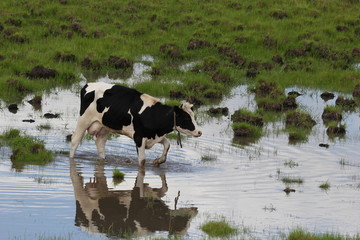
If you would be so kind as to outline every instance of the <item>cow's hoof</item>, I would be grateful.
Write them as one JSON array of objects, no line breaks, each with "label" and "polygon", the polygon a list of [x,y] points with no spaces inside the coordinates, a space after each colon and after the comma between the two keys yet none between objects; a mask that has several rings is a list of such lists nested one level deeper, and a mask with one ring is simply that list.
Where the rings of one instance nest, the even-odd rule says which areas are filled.
[{"label": "cow's hoof", "polygon": [[160,166],[160,164],[165,163],[163,162],[167,161],[161,158],[158,158],[154,160],[153,163],[154,166]]}]

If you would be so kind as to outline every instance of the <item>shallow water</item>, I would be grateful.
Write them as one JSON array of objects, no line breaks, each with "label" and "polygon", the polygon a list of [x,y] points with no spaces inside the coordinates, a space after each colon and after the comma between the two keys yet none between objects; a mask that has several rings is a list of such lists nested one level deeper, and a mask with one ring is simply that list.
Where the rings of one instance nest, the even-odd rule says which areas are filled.
[{"label": "shallow water", "polygon": [[[66,154],[57,154],[54,162],[44,166],[26,166],[22,169],[14,169],[10,160],[11,150],[5,146],[0,149],[0,233],[7,239],[33,239],[58,236],[68,239],[104,239],[130,232],[138,237],[159,236],[166,237],[170,233],[180,234],[186,239],[197,239],[207,237],[198,227],[210,219],[218,220],[223,217],[240,229],[247,229],[246,233],[240,233],[237,237],[264,239],[276,238],[294,228],[301,227],[312,232],[334,232],[353,235],[360,232],[358,221],[360,214],[360,153],[358,149],[360,141],[360,122],[358,110],[344,114],[347,132],[344,138],[328,139],[321,118],[323,107],[334,104],[334,100],[326,102],[320,98],[321,91],[291,88],[305,94],[296,98],[300,108],[309,112],[317,122],[306,143],[290,144],[282,121],[265,124],[266,136],[241,146],[234,140],[229,116],[210,118],[205,113],[208,107],[201,107],[196,114],[203,133],[202,138],[186,138],[181,149],[173,139],[167,162],[159,168],[152,167],[148,161],[144,171],[138,170],[135,149],[133,141],[123,136],[111,138],[106,145],[107,158],[105,162],[97,159],[96,148],[93,140],[84,140],[77,151],[75,161],[71,162]],[[10,113],[1,101],[0,129],[19,128],[28,134],[45,140],[47,149],[69,151],[69,144],[64,137],[74,130],[79,109],[79,86],[75,85],[70,91],[57,89],[43,97],[42,110],[35,110],[25,100],[16,114]],[[228,106],[231,114],[240,107],[255,110],[254,96],[246,91],[246,86],[238,86],[219,106]],[[297,191],[287,194],[282,190],[287,186],[281,181],[281,177],[294,177],[303,179],[303,184],[290,185]],[[115,167],[125,173],[125,181],[115,185],[111,173]],[[160,145],[146,152],[148,160],[155,158],[163,152]],[[42,116],[48,112],[61,114],[60,119],[46,119]],[[328,181],[332,187],[326,191],[320,189],[319,185]],[[51,124],[51,130],[38,130],[40,124]],[[329,143],[329,148],[320,148],[318,143]],[[35,123],[23,123],[22,119],[34,119]],[[292,167],[285,164],[291,161],[297,165]]]}]

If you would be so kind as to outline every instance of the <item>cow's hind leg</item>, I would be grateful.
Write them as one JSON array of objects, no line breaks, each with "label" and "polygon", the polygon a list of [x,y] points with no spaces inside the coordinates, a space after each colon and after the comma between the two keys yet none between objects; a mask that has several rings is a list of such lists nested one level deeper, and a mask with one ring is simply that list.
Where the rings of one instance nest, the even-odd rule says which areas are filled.
[{"label": "cow's hind leg", "polygon": [[162,155],[158,158],[153,161],[153,164],[157,166],[158,166],[166,161],[167,154],[169,150],[170,146],[170,143],[168,139],[164,137],[159,143],[163,144],[164,148]]},{"label": "cow's hind leg", "polygon": [[108,138],[108,135],[109,131],[108,131],[103,128],[102,128],[96,136],[96,140],[95,142],[97,147],[98,153],[100,158],[105,159],[105,145]]}]

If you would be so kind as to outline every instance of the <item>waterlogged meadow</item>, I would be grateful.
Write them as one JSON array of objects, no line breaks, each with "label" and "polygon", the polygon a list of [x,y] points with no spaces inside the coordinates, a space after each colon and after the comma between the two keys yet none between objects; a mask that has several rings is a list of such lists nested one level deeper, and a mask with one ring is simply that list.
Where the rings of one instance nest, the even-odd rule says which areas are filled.
[{"label": "waterlogged meadow", "polygon": [[[360,124],[357,107],[350,111],[344,111],[341,124],[346,125],[346,133],[342,135],[328,135],[326,122],[321,119],[326,106],[336,106],[335,99],[324,101],[321,97],[322,91],[305,88],[288,88],[286,92],[298,91],[303,95],[296,97],[297,109],[308,113],[317,124],[305,132],[305,139],[293,140],[286,124],[287,112],[269,112],[262,114],[264,120],[261,129],[261,136],[249,137],[239,137],[234,134],[232,117],[242,109],[246,108],[253,112],[257,111],[256,95],[249,90],[250,86],[244,85],[234,88],[228,96],[217,105],[197,107],[196,116],[204,134],[201,138],[182,138],[183,149],[176,144],[176,137],[172,138],[168,161],[159,167],[152,166],[150,162],[162,152],[161,145],[147,151],[148,161],[144,169],[138,169],[136,150],[133,141],[123,136],[112,135],[106,146],[107,157],[106,161],[98,159],[94,139],[86,137],[81,144],[74,160],[68,158],[69,143],[67,139],[74,129],[79,105],[79,88],[84,81],[67,90],[57,89],[43,96],[41,109],[36,110],[32,105],[24,101],[15,114],[4,107],[1,112],[1,129],[7,129],[9,125],[19,130],[24,135],[35,136],[45,143],[45,147],[54,153],[56,159],[46,164],[26,163],[20,166],[14,161],[11,146],[2,141],[0,170],[1,178],[0,216],[1,230],[10,239],[38,239],[43,236],[70,239],[100,239],[113,238],[166,239],[176,236],[181,239],[203,239],[229,231],[229,236],[221,237],[233,239],[284,239],[298,233],[307,236],[311,234],[357,237],[360,230],[357,222],[359,206],[359,153],[357,149],[360,139],[358,131]],[[228,107],[226,115],[219,114],[215,116],[209,112]],[[59,118],[46,118],[50,113]],[[103,78],[102,81],[121,81]],[[31,118],[35,122],[22,122]],[[46,128],[37,127],[43,125],[50,126]],[[336,98],[340,93],[334,92]]]},{"label": "waterlogged meadow", "polygon": [[[360,40],[359,1],[342,1],[158,1],[152,2],[136,1],[48,0],[20,1],[3,0],[0,5],[0,232],[3,239],[206,239],[213,238],[240,239],[359,239],[360,194],[359,155]],[[178,146],[176,133],[170,134],[171,146],[167,162],[157,168],[150,164],[162,151],[161,145],[147,151],[148,160],[144,169],[138,169],[136,150],[133,141],[123,136],[111,135],[106,146],[107,160],[98,159],[94,138],[86,135],[72,161],[68,158],[69,144],[79,111],[79,90],[88,81],[102,81],[130,86],[159,98],[163,102],[173,105],[185,100],[194,103],[196,118],[204,134],[199,138],[181,137],[183,147]]]}]

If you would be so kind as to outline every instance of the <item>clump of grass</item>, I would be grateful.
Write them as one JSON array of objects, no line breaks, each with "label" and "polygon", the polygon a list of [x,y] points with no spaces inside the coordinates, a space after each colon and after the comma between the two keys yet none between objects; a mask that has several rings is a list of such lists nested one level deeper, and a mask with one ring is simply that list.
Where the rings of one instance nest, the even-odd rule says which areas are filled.
[{"label": "clump of grass", "polygon": [[322,114],[322,118],[325,124],[333,121],[337,121],[337,122],[342,120],[342,111],[340,107],[336,106],[326,106]]},{"label": "clump of grass", "polygon": [[292,230],[287,237],[286,240],[358,240],[360,239],[360,235],[358,233],[357,235],[352,237],[350,236],[342,236],[341,234],[331,233],[323,233],[321,234],[311,233],[303,229],[297,228],[299,229]]},{"label": "clump of grass", "polygon": [[234,112],[235,113],[231,115],[231,118],[233,122],[245,122],[251,124],[255,126],[263,126],[264,122],[263,123],[263,119],[260,114],[252,112],[246,109],[238,109],[238,110]]},{"label": "clump of grass", "polygon": [[203,231],[211,237],[228,237],[232,235],[237,233],[238,230],[230,225],[227,221],[223,220],[219,221],[210,221],[204,224],[200,227],[202,231]]},{"label": "clump of grass", "polygon": [[126,174],[122,172],[116,168],[113,171],[113,177],[112,175],[114,183],[117,184],[121,183],[124,179],[125,175]]},{"label": "clump of grass", "polygon": [[283,183],[288,184],[303,184],[303,179],[299,178],[301,177],[296,178],[290,177],[284,177],[281,179]]},{"label": "clump of grass", "polygon": [[247,137],[260,138],[262,134],[262,130],[261,127],[250,124],[245,122],[241,122],[241,123],[236,122],[232,124],[232,127],[234,131],[234,136],[237,137]]},{"label": "clump of grass", "polygon": [[316,123],[312,118],[310,114],[298,111],[291,111],[286,114],[286,127],[293,127],[300,128],[311,129]]},{"label": "clump of grass", "polygon": [[308,137],[309,131],[307,130],[296,128],[289,128],[291,129],[287,129],[289,135],[288,140],[289,138],[289,144],[295,144],[300,142],[304,142],[308,141]]},{"label": "clump of grass", "polygon": [[330,184],[327,180],[326,182],[321,184],[320,186],[319,184],[319,188],[321,188],[323,190],[328,190],[330,188]]},{"label": "clump of grass", "polygon": [[20,131],[16,129],[10,129],[5,132],[1,137],[0,135],[0,140],[5,144],[12,148],[12,152],[11,159],[14,163],[23,164],[32,164],[43,165],[53,160],[54,156],[52,152],[46,149],[43,141],[37,138],[29,136],[24,136],[20,135]]}]

